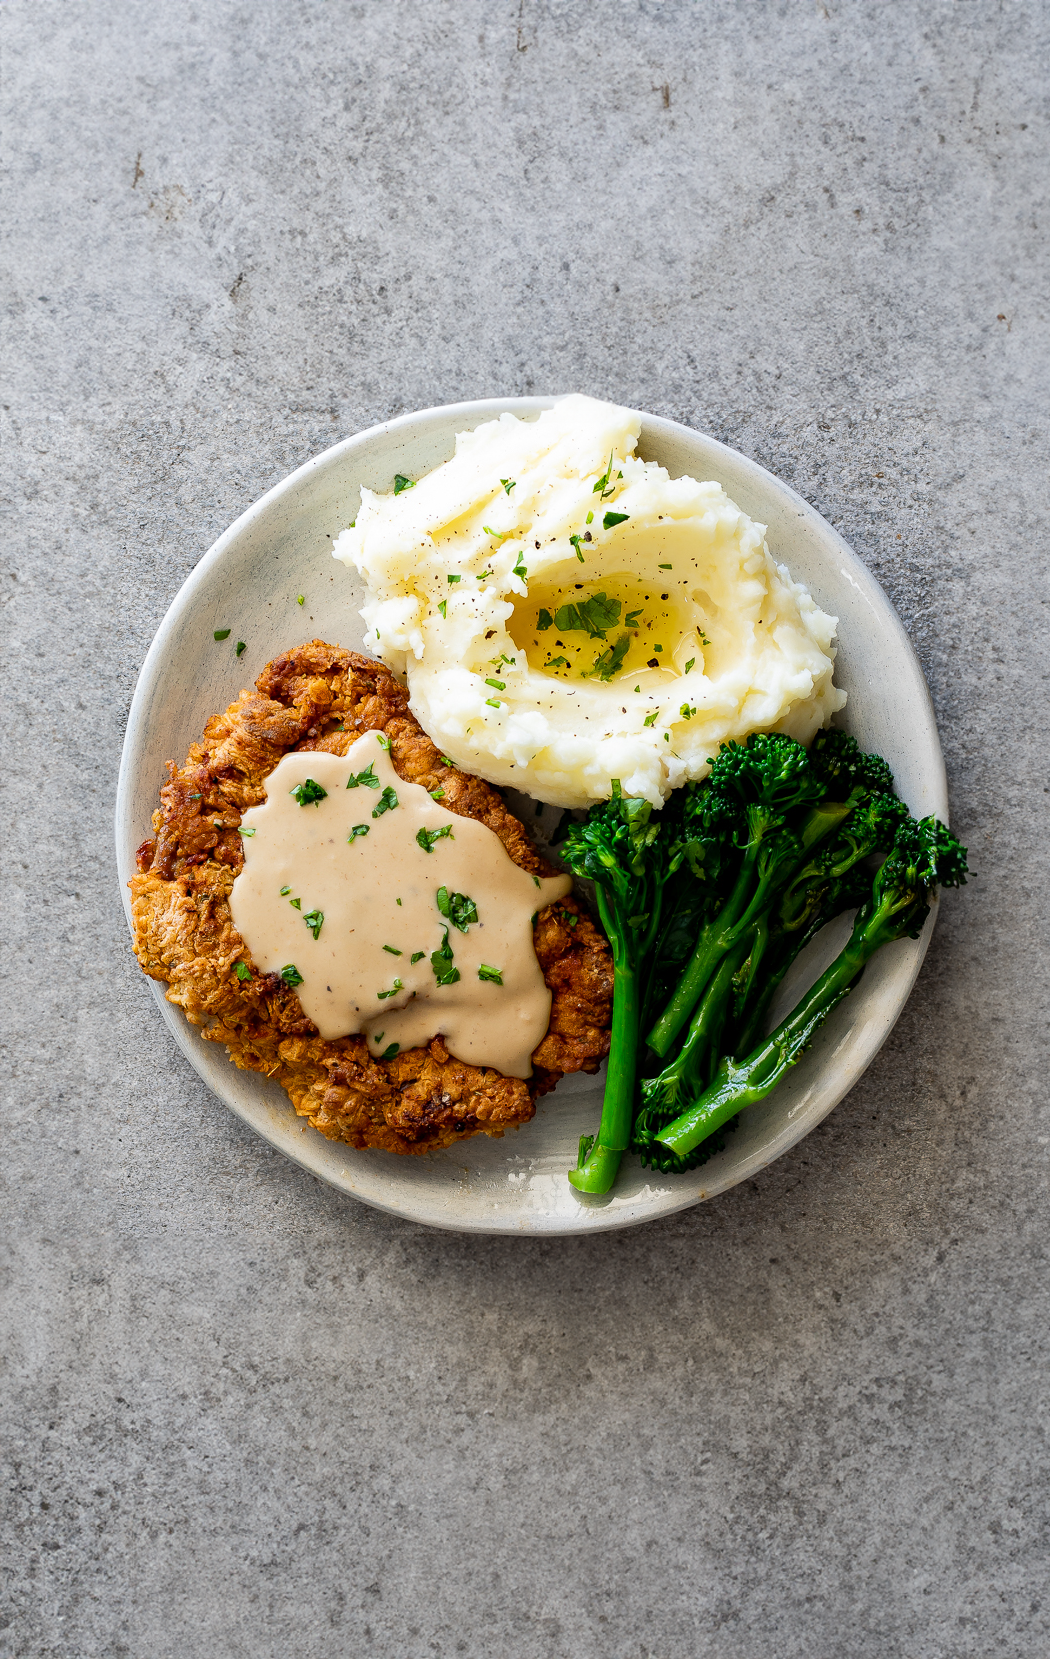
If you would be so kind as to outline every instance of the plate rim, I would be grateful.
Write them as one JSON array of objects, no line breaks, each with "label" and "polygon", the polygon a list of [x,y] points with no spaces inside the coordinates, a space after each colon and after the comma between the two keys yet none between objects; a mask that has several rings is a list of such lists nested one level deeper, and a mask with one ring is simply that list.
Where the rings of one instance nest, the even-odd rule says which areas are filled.
[{"label": "plate rim", "polygon": [[[891,1017],[885,1018],[861,1066],[817,1110],[803,1110],[774,1137],[733,1169],[732,1178],[682,1192],[681,1197],[647,1212],[640,1197],[631,1210],[581,1203],[575,1217],[556,1218],[551,1226],[544,1215],[464,1218],[414,1213],[412,1204],[363,1193],[309,1156],[309,1147],[293,1145],[220,1090],[206,1068],[197,1031],[165,997],[165,987],[151,978],[148,983],[168,1028],[198,1076],[222,1104],[295,1164],[341,1193],[386,1214],[437,1230],[493,1236],[571,1237],[641,1225],[671,1216],[720,1195],[754,1176],[808,1135],[847,1095],[875,1059],[907,1004],[931,942],[939,906],[936,899],[913,954],[912,969]],[[204,587],[228,549],[281,499],[294,493],[306,479],[371,441],[434,422],[476,424],[500,414],[535,415],[552,406],[563,393],[464,400],[404,413],[343,437],[280,479],[243,510],[206,550],[171,598],[141,665],[129,707],[117,780],[114,821],[117,873],[125,916],[131,932],[131,904],[124,862],[134,786],[133,771],[144,734],[152,692],[161,676],[169,636],[198,589]],[[846,567],[844,571],[910,660],[932,750],[930,758],[937,772],[931,783],[947,822],[947,780],[933,702],[914,646],[886,591],[833,525],[797,491],[751,457],[696,427],[639,409],[643,425],[642,448],[658,435],[701,442],[755,476],[755,484],[777,496],[802,519],[816,522],[821,535],[830,539]]]}]

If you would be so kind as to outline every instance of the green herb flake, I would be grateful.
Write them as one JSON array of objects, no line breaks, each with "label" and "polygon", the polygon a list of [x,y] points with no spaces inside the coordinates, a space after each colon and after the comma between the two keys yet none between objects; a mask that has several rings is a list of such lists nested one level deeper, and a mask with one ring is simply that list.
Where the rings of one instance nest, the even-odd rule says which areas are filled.
[{"label": "green herb flake", "polygon": [[516,484],[516,481],[512,479],[501,478],[500,481],[508,497]]},{"label": "green herb flake", "polygon": [[302,593],[297,596],[297,603],[301,608],[305,603],[305,597]]},{"label": "green herb flake", "polygon": [[540,879],[534,875],[532,878],[536,887],[539,888],[541,885]]},{"label": "green herb flake", "polygon": [[545,665],[553,668],[562,667],[570,667],[568,659],[560,655],[549,660],[549,662]]},{"label": "green herb flake", "polygon": [[348,843],[352,843],[357,838],[365,836],[369,833],[370,826],[362,823],[352,827],[351,832],[347,839]]},{"label": "green herb flake", "polygon": [[303,920],[311,932],[315,941],[318,939],[324,920],[324,913],[318,909],[315,909],[310,912],[303,915]]},{"label": "green herb flake", "polygon": [[611,450],[605,473],[598,479],[593,487],[592,493],[598,493],[603,499],[608,490],[608,485],[612,470],[612,461],[613,453]]},{"label": "green herb flake", "polygon": [[451,768],[455,766],[455,762],[446,756],[442,755],[440,759],[442,763]]},{"label": "green herb flake", "polygon": [[685,666],[684,673],[687,674],[694,668],[696,659],[694,658],[689,660]]},{"label": "green herb flake", "polygon": [[389,751],[391,746],[390,741],[382,732],[376,732],[376,738],[381,748],[385,751]]},{"label": "green herb flake", "polygon": [[502,986],[503,982],[502,971],[483,963],[479,966],[477,976],[480,981],[489,982]]},{"label": "green herb flake", "polygon": [[485,705],[499,710],[503,706],[498,698],[485,699]]},{"label": "green herb flake", "polygon": [[608,647],[596,660],[592,671],[604,682],[609,681],[621,668],[630,644],[630,634],[622,633],[613,646]]},{"label": "green herb flake", "polygon": [[436,842],[443,838],[454,839],[450,825],[446,825],[439,829],[432,832],[422,827],[416,834],[416,843],[427,853],[431,853]]},{"label": "green herb flake", "polygon": [[396,496],[408,489],[414,487],[415,481],[402,474],[396,473],[394,480],[394,495]]},{"label": "green herb flake", "polygon": [[656,722],[659,717],[660,711],[656,710],[647,716],[643,722],[643,727],[652,727]]},{"label": "green herb flake", "polygon": [[484,683],[488,686],[499,691],[505,691],[506,687],[505,682],[495,678],[486,678]]},{"label": "green herb flake", "polygon": [[589,511],[587,515],[585,521],[588,525],[592,523],[594,516],[593,511]]},{"label": "green herb flake", "polygon": [[280,889],[280,896],[286,896],[290,894],[291,890],[290,886],[285,886]]},{"label": "green herb flake", "polygon": [[294,964],[287,964],[279,971],[279,977],[283,980],[285,984],[291,988],[295,988],[303,983],[303,977],[297,968]]},{"label": "green herb flake", "polygon": [[301,899],[297,897],[289,900],[290,905],[298,910],[301,910]]},{"label": "green herb flake", "polygon": [[238,641],[235,648],[235,654],[238,658],[243,654],[246,649],[246,642],[242,641]]},{"label": "green herb flake", "polygon": [[559,631],[585,631],[589,637],[605,640],[607,630],[619,623],[622,607],[620,601],[609,598],[604,590],[585,600],[559,607],[554,614],[554,624]]},{"label": "green herb flake", "polygon": [[630,515],[608,511],[604,514],[603,523],[603,529],[609,530],[622,523],[628,521]]},{"label": "green herb flake", "polygon": [[404,988],[403,983],[399,978],[395,978],[390,989],[377,993],[377,1000],[385,1000],[395,995]]},{"label": "green herb flake", "polygon": [[374,770],[375,762],[371,762],[369,766],[357,774],[351,774],[346,785],[347,789],[356,788],[362,786],[373,789],[377,789],[381,786]]},{"label": "green herb flake", "polygon": [[244,837],[254,837],[256,833],[255,828],[245,828],[238,825],[238,833]]},{"label": "green herb flake", "polygon": [[425,951],[419,951],[412,954],[410,958],[411,964],[415,964],[422,960],[426,953]]},{"label": "green herb flake", "polygon": [[378,1058],[381,1060],[391,1060],[396,1056],[401,1046],[396,1042],[392,1042]]},{"label": "green herb flake", "polygon": [[537,619],[537,631],[548,631],[553,625],[553,618],[550,612],[545,608],[540,608]]},{"label": "green herb flake", "polygon": [[250,970],[246,964],[242,962],[235,963],[234,971],[238,980],[243,982],[250,981],[252,976]]},{"label": "green herb flake", "polygon": [[662,653],[664,648],[663,648],[662,644],[656,644],[652,647],[655,653]]},{"label": "green herb flake", "polygon": [[440,800],[444,798],[445,792],[444,788],[440,787],[437,789],[428,791],[432,799],[436,800]]},{"label": "green herb flake", "polygon": [[373,819],[377,819],[387,812],[398,807],[399,803],[398,797],[393,787],[388,785],[383,790],[371,815]]},{"label": "green herb flake", "polygon": [[460,931],[466,933],[470,925],[478,922],[478,913],[474,901],[467,895],[454,892],[450,894],[447,887],[443,886],[437,890],[436,899],[437,907],[442,916]]},{"label": "green herb flake", "polygon": [[437,607],[442,617],[447,620],[447,599],[440,602]]},{"label": "green herb flake", "polygon": [[581,549],[580,544],[583,539],[581,535],[577,534],[569,537],[570,544],[574,547],[578,561],[584,563],[584,555]]},{"label": "green herb flake", "polygon": [[680,709],[680,716],[687,720],[693,717],[697,711],[695,707],[691,707],[684,702]]},{"label": "green herb flake", "polygon": [[381,948],[388,953],[397,956],[404,954],[403,951],[389,945],[385,945]]},{"label": "green herb flake", "polygon": [[440,949],[432,953],[430,959],[435,978],[439,986],[454,984],[461,979],[460,971],[454,965],[454,955],[449,943],[449,932],[445,929],[443,943]]},{"label": "green herb flake", "polygon": [[639,620],[642,614],[641,608],[639,608],[627,614],[624,620],[625,624],[628,628],[635,628],[639,626]]},{"label": "green herb flake", "polygon": [[674,567],[669,563],[662,563],[657,566],[663,570],[670,570]]},{"label": "green herb flake", "polygon": [[449,585],[453,585],[457,584],[462,580],[461,575],[457,574],[447,574],[447,581]]},{"label": "green herb flake", "polygon": [[523,560],[523,556],[519,554],[518,559],[513,569],[513,575],[523,580],[527,577],[528,573],[527,568]]},{"label": "green herb flake", "polygon": [[321,800],[327,798],[328,792],[313,779],[308,778],[288,791],[296,800],[300,807],[319,804]]},{"label": "green herb flake", "polygon": [[215,630],[213,635],[215,642],[223,641],[229,637],[232,630],[228,628],[227,629]]}]

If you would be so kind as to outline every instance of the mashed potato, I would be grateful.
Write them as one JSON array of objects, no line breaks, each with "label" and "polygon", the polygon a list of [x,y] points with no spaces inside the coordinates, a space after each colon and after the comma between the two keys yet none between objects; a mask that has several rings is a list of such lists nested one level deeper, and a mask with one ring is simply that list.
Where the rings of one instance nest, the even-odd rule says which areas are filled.
[{"label": "mashed potato", "polygon": [[413,713],[454,762],[496,784],[514,786],[543,801],[579,808],[610,795],[612,780],[657,805],[682,782],[703,777],[720,742],[758,730],[782,730],[806,743],[846,701],[832,683],[835,623],[769,554],[763,533],[715,483],[678,478],[632,455],[641,427],[637,413],[574,394],[531,421],[506,414],[458,436],[455,456],[410,487],[385,496],[364,489],[355,525],[338,536],[333,554],[365,578],[367,646],[407,680]]}]

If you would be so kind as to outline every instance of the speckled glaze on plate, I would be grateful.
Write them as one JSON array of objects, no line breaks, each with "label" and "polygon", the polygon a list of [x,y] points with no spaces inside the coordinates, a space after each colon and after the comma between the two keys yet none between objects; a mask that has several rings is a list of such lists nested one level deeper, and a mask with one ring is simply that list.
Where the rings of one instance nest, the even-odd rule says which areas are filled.
[{"label": "speckled glaze on plate", "polygon": [[[496,1141],[481,1135],[448,1150],[413,1159],[359,1151],[327,1140],[298,1118],[278,1084],[233,1066],[220,1046],[206,1043],[150,980],[162,1016],[195,1070],[221,1099],[277,1149],[339,1189],[382,1210],[432,1226],[480,1233],[571,1234],[633,1225],[692,1206],[752,1176],[808,1133],[843,1098],[876,1054],[903,1008],[925,955],[935,916],[918,940],[895,943],[876,955],[855,991],[835,1010],[802,1061],[768,1100],[744,1115],[722,1154],[680,1178],[655,1175],[627,1158],[615,1191],[603,1199],[582,1197],[565,1180],[582,1133],[594,1131],[600,1114],[602,1078],[568,1077],[539,1104],[533,1123]],[[456,433],[507,411],[535,417],[554,399],[510,398],[460,403],[404,416],[345,440],[304,465],[245,512],[206,554],[172,602],[144,662],[130,711],[118,786],[116,817],[117,860],[126,911],[135,849],[149,833],[167,758],[181,759],[211,714],[224,708],[280,652],[316,637],[361,650],[360,586],[331,557],[331,541],[356,515],[361,486],[388,491],[398,471],[415,478],[451,456]],[[795,493],[752,461],[705,435],[654,416],[643,415],[639,453],[677,475],[716,480],[752,518],[767,525],[770,550],[839,622],[836,679],[850,696],[839,722],[891,763],[901,795],[914,813],[947,815],[946,781],[932,706],[911,645],[884,592],[834,529]],[[777,1008],[785,1011],[837,950],[847,928],[841,921],[814,942],[783,989]],[[216,644],[213,631],[230,627],[229,640]],[[248,644],[239,660],[232,649],[239,638]]]}]

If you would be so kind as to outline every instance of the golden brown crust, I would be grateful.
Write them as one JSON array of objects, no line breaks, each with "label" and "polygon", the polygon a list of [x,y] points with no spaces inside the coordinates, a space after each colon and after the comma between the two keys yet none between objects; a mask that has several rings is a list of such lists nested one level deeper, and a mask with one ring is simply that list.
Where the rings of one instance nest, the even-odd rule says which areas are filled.
[{"label": "golden brown crust", "polygon": [[[277,657],[225,713],[212,717],[181,768],[170,762],[152,838],[141,845],[131,886],[135,951],[145,972],[170,986],[166,994],[209,1041],[224,1043],[235,1065],[263,1072],[281,1082],[298,1112],[331,1139],[401,1153],[422,1153],[480,1132],[495,1136],[533,1116],[535,1096],[550,1090],[565,1071],[595,1071],[608,1050],[613,970],[607,942],[571,897],[541,911],[535,925],[535,950],[552,998],[549,1029],[533,1056],[534,1076],[527,1082],[452,1059],[440,1038],[387,1061],[373,1059],[362,1035],[325,1042],[279,975],[258,975],[231,918],[228,897],[243,862],[240,815],[265,798],[264,779],[289,749],[344,753],[361,732],[380,729],[390,740],[392,764],[403,779],[444,791],[443,805],[491,827],[519,867],[540,876],[554,873],[492,786],[447,764],[410,712],[405,691],[382,664],[317,640]],[[246,961],[252,977],[242,982],[233,967]]]}]

